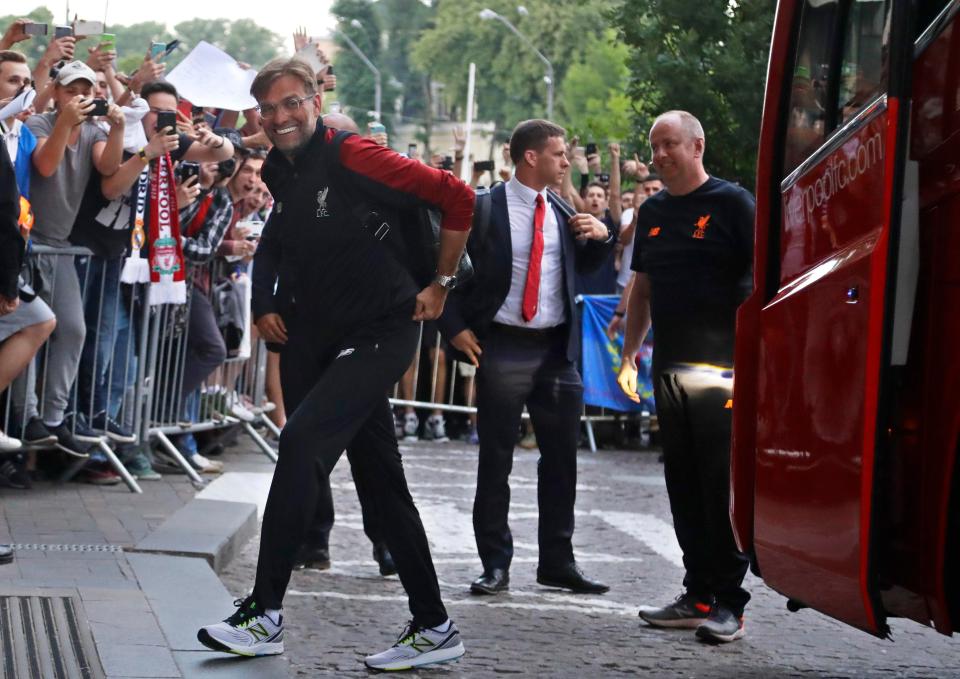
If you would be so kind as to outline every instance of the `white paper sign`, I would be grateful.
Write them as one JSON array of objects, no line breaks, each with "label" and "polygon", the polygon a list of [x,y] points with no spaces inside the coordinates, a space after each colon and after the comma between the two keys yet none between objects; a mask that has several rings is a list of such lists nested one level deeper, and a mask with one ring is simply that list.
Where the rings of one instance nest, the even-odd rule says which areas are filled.
[{"label": "white paper sign", "polygon": [[202,41],[166,76],[166,80],[175,86],[181,95],[197,106],[212,107],[235,111],[242,111],[256,106],[256,101],[249,93],[250,86],[257,73],[254,69],[243,70],[232,57],[212,44]]},{"label": "white paper sign", "polygon": [[6,120],[7,118],[15,116],[31,106],[36,96],[36,91],[32,88],[26,90],[16,97],[0,110],[0,120]]}]

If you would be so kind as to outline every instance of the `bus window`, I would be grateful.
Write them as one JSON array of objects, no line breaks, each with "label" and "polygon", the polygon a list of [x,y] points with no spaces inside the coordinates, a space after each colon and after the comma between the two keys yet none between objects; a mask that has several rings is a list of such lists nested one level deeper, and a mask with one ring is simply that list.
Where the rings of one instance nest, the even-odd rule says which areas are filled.
[{"label": "bus window", "polygon": [[839,4],[837,0],[807,0],[803,5],[790,95],[789,116],[786,139],[784,175],[788,174],[824,142],[826,134],[826,116],[831,54]]},{"label": "bus window", "polygon": [[885,87],[889,35],[890,31],[890,0],[856,0],[851,7],[845,35],[838,104],[838,119],[841,124],[847,122],[865,105],[874,99]]}]

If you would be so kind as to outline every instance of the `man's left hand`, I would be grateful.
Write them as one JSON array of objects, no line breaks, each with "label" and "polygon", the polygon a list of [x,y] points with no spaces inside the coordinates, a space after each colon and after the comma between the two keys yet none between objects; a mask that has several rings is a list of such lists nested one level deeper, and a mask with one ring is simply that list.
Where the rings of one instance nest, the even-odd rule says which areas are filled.
[{"label": "man's left hand", "polygon": [[601,221],[589,214],[583,213],[579,213],[570,218],[569,223],[571,229],[575,237],[579,240],[586,240],[590,239],[604,241],[608,239],[610,234],[606,226]]},{"label": "man's left hand", "polygon": [[413,321],[436,320],[442,313],[448,292],[446,289],[435,283],[431,283],[418,294],[416,298],[416,303]]}]

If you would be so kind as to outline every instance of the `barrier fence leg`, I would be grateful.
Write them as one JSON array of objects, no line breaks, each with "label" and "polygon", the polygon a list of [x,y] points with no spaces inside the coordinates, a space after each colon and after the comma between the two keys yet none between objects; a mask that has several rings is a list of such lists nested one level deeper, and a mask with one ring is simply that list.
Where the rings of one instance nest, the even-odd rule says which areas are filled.
[{"label": "barrier fence leg", "polygon": [[585,423],[588,440],[590,449],[592,453],[596,453],[597,449],[595,437],[593,429],[592,421],[586,419]]},{"label": "barrier fence leg", "polygon": [[261,450],[272,462],[276,463],[278,459],[277,454],[269,444],[253,427],[251,423],[247,422],[243,422],[243,427],[246,432],[253,440]]},{"label": "barrier fence leg", "polygon": [[176,447],[162,431],[155,431],[154,433],[166,453],[168,453],[181,467],[190,479],[196,484],[203,485],[206,483],[184,457]]},{"label": "barrier fence leg", "polygon": [[278,439],[281,433],[281,430],[269,417],[263,416],[262,420],[265,425]]},{"label": "barrier fence leg", "polygon": [[139,486],[136,480],[128,471],[107,443],[101,440],[97,445],[103,454],[107,457],[111,465],[122,478],[130,491],[134,493],[142,493],[142,489]]}]

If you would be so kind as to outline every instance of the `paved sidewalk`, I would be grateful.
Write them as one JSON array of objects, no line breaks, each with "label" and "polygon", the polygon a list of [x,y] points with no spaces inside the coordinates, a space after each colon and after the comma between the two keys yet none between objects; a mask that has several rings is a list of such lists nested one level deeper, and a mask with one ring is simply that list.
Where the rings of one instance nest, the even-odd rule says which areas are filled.
[{"label": "paved sidewalk", "polygon": [[[13,564],[0,566],[0,677],[73,677],[85,663],[91,677],[210,677],[287,676],[288,666],[283,658],[262,659],[241,666],[203,648],[195,639],[197,626],[223,617],[231,610],[232,600],[211,566],[222,568],[256,528],[255,506],[195,499],[197,491],[185,475],[164,474],[161,481],[140,481],[143,494],[133,494],[123,485],[101,487],[78,483],[38,483],[29,491],[0,490],[0,543],[19,544]],[[239,446],[228,448],[221,458],[229,471],[270,475],[273,465],[241,434]]]}]

